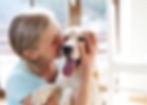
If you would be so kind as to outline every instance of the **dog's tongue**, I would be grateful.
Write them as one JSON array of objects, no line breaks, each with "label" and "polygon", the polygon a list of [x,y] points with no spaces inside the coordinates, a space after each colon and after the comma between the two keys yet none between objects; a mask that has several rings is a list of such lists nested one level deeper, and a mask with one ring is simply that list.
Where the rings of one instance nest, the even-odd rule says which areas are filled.
[{"label": "dog's tongue", "polygon": [[67,60],[65,64],[63,69],[63,73],[64,75],[69,77],[70,76],[71,76],[75,69],[75,62],[71,60]]}]

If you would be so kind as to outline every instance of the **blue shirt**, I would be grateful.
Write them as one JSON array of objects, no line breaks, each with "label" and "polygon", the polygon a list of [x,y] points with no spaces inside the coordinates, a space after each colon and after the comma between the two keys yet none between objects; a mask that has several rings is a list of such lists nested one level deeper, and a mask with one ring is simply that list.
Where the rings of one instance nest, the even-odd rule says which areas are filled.
[{"label": "blue shirt", "polygon": [[20,62],[19,62],[13,70],[7,81],[6,86],[6,94],[7,100],[9,105],[21,105],[21,101],[26,97],[32,94],[36,89],[41,87],[47,85],[47,82],[40,77],[31,72],[22,61]]}]

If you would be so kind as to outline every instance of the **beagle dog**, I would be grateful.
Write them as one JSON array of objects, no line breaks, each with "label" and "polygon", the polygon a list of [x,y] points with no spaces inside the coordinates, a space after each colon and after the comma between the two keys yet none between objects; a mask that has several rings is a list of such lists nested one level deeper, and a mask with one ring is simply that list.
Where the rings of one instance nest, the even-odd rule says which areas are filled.
[{"label": "beagle dog", "polygon": [[[61,51],[62,54],[65,62],[63,68],[62,66],[62,71],[58,74],[57,79],[55,83],[41,88],[41,89],[36,90],[33,95],[33,99],[32,101],[33,105],[44,105],[44,104],[49,97],[53,97],[59,104],[60,105],[73,105],[73,100],[75,96],[77,96],[78,91],[82,78],[81,59],[80,50],[78,45],[82,43],[86,45],[84,46],[87,47],[86,44],[87,43],[83,35],[83,34],[85,30],[79,27],[71,27],[65,31],[65,41],[62,46]],[[87,105],[101,105],[101,96],[99,90],[99,76],[98,71],[96,65],[93,65],[90,84],[91,86],[88,100],[86,101],[88,102]],[[92,32],[89,33],[94,35],[96,35]]]}]

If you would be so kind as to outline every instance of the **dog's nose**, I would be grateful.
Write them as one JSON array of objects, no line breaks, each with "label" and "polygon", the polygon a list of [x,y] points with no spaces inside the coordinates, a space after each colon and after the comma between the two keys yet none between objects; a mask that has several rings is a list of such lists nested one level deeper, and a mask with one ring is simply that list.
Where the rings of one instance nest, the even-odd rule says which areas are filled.
[{"label": "dog's nose", "polygon": [[72,47],[70,46],[63,46],[62,49],[63,49],[63,53],[68,56],[70,55],[72,51]]}]

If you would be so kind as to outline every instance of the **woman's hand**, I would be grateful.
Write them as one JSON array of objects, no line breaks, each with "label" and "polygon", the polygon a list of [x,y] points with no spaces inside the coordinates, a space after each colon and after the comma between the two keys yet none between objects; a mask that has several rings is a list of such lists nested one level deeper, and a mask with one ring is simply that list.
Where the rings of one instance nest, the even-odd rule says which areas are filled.
[{"label": "woman's hand", "polygon": [[96,50],[96,36],[94,36],[94,34],[92,32],[88,31],[86,32],[84,32],[84,36],[86,41],[86,46],[83,44],[80,45],[81,56],[82,62],[82,78],[79,90],[77,96],[75,100],[75,105],[88,105],[89,103],[90,94],[91,84],[90,86],[91,78],[91,74],[90,76],[92,69],[94,57]]},{"label": "woman's hand", "polygon": [[82,68],[84,69],[88,68],[89,70],[92,66],[93,62],[96,51],[96,44],[97,42],[96,37],[93,32],[87,31],[83,33],[85,38],[86,43],[84,44],[80,44],[80,48],[82,63]]}]

